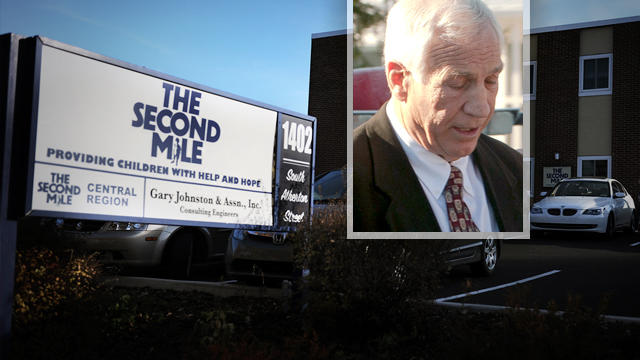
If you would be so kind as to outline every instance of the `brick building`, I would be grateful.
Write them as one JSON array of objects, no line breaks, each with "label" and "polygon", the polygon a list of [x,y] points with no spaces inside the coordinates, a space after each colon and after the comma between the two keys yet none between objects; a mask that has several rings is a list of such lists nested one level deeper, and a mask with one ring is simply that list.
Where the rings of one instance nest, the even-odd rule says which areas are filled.
[{"label": "brick building", "polygon": [[326,172],[340,168],[347,163],[346,157],[347,151],[346,145],[347,140],[347,30],[333,32],[313,34],[312,40],[310,70],[308,114],[317,118],[316,151],[316,162],[315,171],[316,177]]},{"label": "brick building", "polygon": [[534,29],[530,33],[530,58],[524,63],[525,76],[529,75],[530,85],[525,93],[525,110],[530,113],[531,144],[532,192],[538,201],[540,191],[549,191],[555,182],[562,177],[595,176],[613,177],[623,183],[629,192],[636,196],[640,191],[640,76],[640,16],[610,20]]}]

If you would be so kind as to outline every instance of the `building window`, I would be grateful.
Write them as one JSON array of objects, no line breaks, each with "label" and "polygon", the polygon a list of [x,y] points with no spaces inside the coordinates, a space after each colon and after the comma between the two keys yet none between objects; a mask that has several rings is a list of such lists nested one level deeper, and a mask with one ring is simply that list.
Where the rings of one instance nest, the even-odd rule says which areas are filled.
[{"label": "building window", "polygon": [[579,96],[610,95],[612,87],[612,54],[599,54],[601,55],[580,56],[580,79]]},{"label": "building window", "polygon": [[611,177],[611,156],[584,156],[582,157],[578,157],[578,177],[586,176],[605,177]]},{"label": "building window", "polygon": [[536,100],[536,91],[537,69],[537,61],[526,61],[523,65],[524,97],[524,100]]}]

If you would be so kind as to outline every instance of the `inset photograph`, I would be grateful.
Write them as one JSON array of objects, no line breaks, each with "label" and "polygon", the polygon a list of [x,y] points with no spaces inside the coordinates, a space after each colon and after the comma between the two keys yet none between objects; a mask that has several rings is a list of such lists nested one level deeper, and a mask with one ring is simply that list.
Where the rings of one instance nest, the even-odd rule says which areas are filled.
[{"label": "inset photograph", "polygon": [[354,9],[354,44],[352,164],[350,238],[388,236],[395,233],[400,237],[443,237],[443,233],[458,233],[465,238],[477,238],[513,236],[528,237],[528,220],[523,214],[528,208],[528,189],[523,181],[522,48],[522,9],[496,1],[403,1],[392,3],[356,2]]}]

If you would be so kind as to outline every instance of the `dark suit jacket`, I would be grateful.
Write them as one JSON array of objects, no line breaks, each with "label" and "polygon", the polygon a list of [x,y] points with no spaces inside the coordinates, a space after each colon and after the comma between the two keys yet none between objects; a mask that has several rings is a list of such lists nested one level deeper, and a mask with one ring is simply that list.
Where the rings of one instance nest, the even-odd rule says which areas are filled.
[{"label": "dark suit jacket", "polygon": [[[441,231],[427,198],[403,150],[386,114],[386,103],[373,117],[354,131],[353,150],[353,203],[354,231],[391,232],[413,231],[418,232],[437,232]],[[501,232],[521,232],[523,216],[522,155],[508,146],[483,134],[479,138],[477,146],[472,155],[475,165],[479,168],[484,184],[486,193]]]}]

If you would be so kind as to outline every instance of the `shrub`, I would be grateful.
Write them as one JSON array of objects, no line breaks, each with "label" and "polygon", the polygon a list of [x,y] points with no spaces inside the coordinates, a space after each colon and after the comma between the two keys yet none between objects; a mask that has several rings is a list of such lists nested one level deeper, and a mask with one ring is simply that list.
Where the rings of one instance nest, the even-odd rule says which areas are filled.
[{"label": "shrub", "polygon": [[96,254],[74,256],[73,251],[67,251],[60,255],[51,250],[36,247],[22,250],[18,250],[16,254],[14,312],[18,321],[26,322],[45,319],[47,316],[58,315],[54,312],[49,312],[64,301],[69,300],[81,299],[95,290],[98,283],[97,278],[101,272],[100,265],[96,258]]},{"label": "shrub", "polygon": [[[312,226],[299,230],[294,236],[294,252],[297,266],[309,270],[309,275],[303,278],[303,287],[313,327],[322,333],[345,331],[347,337],[355,336],[366,337],[368,331],[375,332],[395,326],[403,327],[414,323],[403,321],[411,317],[413,307],[422,308],[412,300],[431,298],[437,288],[445,261],[440,255],[445,245],[444,241],[426,240],[346,239],[346,209],[333,207],[315,213]],[[358,328],[363,330],[357,332],[351,331]]]}]

